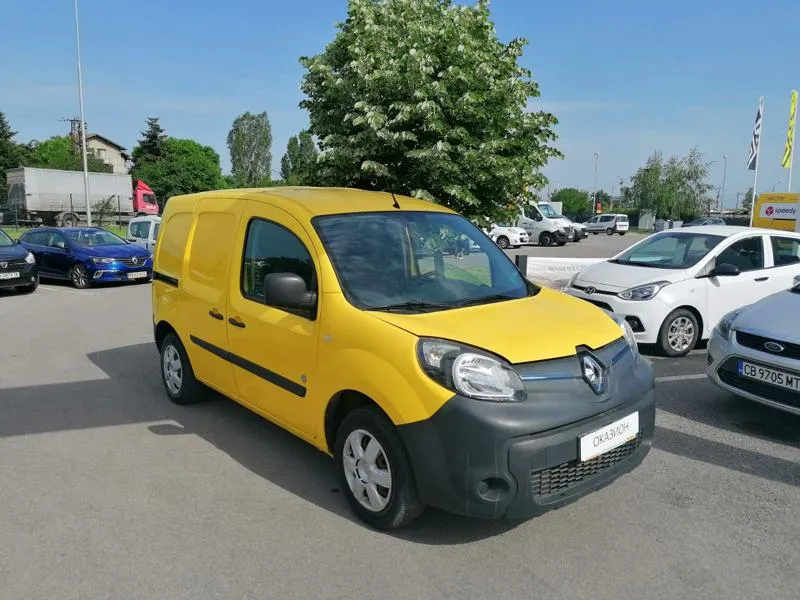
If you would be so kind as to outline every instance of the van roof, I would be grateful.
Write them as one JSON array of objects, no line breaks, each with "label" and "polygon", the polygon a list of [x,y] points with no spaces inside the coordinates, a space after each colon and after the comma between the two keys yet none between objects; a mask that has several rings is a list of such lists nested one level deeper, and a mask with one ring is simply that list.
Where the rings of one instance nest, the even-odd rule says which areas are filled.
[{"label": "van roof", "polygon": [[[239,189],[211,191],[171,198],[166,206],[171,202],[192,204],[201,199],[209,197],[220,198],[237,198],[262,202],[277,205],[296,216],[304,216],[309,219],[321,215],[386,211],[394,210],[392,194],[385,192],[367,191],[349,188],[285,187],[272,187],[268,188]],[[452,212],[445,207],[428,201],[395,194],[400,210],[407,211]]]}]

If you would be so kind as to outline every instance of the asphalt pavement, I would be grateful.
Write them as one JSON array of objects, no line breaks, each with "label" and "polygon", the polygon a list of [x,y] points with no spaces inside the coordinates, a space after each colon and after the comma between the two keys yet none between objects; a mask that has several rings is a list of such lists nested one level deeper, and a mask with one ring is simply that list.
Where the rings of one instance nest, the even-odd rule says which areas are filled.
[{"label": "asphalt pavement", "polygon": [[646,233],[630,232],[622,236],[617,234],[610,236],[603,233],[596,235],[592,234],[578,242],[569,242],[563,246],[552,246],[544,247],[536,245],[528,245],[508,251],[510,255],[523,254],[535,257],[566,258],[606,258],[614,255],[646,237]]},{"label": "asphalt pavement", "polygon": [[652,359],[657,375],[657,429],[654,447],[642,466],[604,489],[562,509],[523,523],[474,521],[430,510],[409,528],[388,535],[365,528],[348,510],[330,459],[257,416],[223,397],[185,408],[171,404],[163,392],[152,334],[149,285],[80,291],[49,284],[30,296],[0,296],[0,599],[300,598],[304,599],[512,598],[715,599],[796,599],[800,555],[800,419],[735,398],[714,388],[702,375],[706,356],[701,349],[685,359]]}]

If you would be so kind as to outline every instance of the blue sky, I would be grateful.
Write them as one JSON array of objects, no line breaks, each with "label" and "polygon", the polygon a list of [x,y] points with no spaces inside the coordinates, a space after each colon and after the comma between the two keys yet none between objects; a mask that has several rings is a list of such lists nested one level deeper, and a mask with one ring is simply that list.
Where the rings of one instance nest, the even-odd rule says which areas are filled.
[{"label": "blue sky", "polygon": [[[787,123],[790,89],[800,87],[800,68],[797,30],[800,14],[797,0],[766,0],[756,3],[733,0],[675,0],[671,2],[494,0],[492,8],[500,39],[529,38],[523,61],[541,85],[542,97],[533,102],[558,116],[558,146],[566,157],[547,166],[553,187],[592,187],[594,152],[599,152],[598,187],[609,190],[619,175],[627,180],[655,148],[667,155],[684,154],[694,145],[710,159],[714,185],[722,182],[722,154],[728,154],[726,206],[752,184],[752,174],[744,167],[759,95],[765,95],[765,116],[758,190],[786,189],[789,172],[780,168]],[[288,137],[307,125],[307,116],[298,106],[302,71],[297,57],[319,53],[335,34],[334,24],[345,17],[346,0],[298,0],[294,3],[268,0],[80,0],[86,112],[89,128],[132,149],[148,116],[158,116],[169,135],[193,138],[219,151],[224,169],[230,165],[225,140],[232,120],[242,112],[267,110],[274,127],[273,169],[277,171]],[[6,112],[21,140],[44,139],[68,130],[58,119],[78,114],[75,68],[74,26],[71,0],[3,0],[3,36],[0,45],[0,110]],[[800,189],[800,169],[794,178],[793,191]]]}]

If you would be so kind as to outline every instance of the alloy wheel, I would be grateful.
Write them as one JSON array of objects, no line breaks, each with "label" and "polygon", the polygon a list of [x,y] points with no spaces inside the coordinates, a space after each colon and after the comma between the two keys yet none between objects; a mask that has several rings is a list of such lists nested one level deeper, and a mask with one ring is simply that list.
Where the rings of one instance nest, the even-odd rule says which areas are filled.
[{"label": "alloy wheel", "polygon": [[677,352],[686,352],[691,346],[695,336],[695,326],[689,318],[682,316],[672,321],[669,326],[667,334],[668,343],[671,349]]},{"label": "alloy wheel", "polygon": [[183,381],[183,369],[180,355],[177,349],[173,345],[169,345],[164,350],[162,360],[162,367],[164,374],[164,380],[170,393],[175,396],[180,393]]},{"label": "alloy wheel", "polygon": [[75,287],[82,289],[87,287],[89,282],[89,277],[88,273],[86,269],[83,265],[76,265],[72,271],[72,281]]}]

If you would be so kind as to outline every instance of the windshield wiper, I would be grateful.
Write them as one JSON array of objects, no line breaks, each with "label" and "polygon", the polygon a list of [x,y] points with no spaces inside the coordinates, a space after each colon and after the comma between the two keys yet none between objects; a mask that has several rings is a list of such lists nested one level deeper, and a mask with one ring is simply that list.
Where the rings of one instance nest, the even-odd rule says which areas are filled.
[{"label": "windshield wiper", "polygon": [[506,294],[494,294],[491,295],[465,300],[456,304],[457,307],[463,307],[498,302],[519,299],[519,297]]},{"label": "windshield wiper", "polygon": [[374,307],[370,307],[366,310],[375,311],[384,311],[388,312],[399,311],[420,311],[431,310],[450,309],[455,308],[453,304],[419,301],[410,301]]}]

